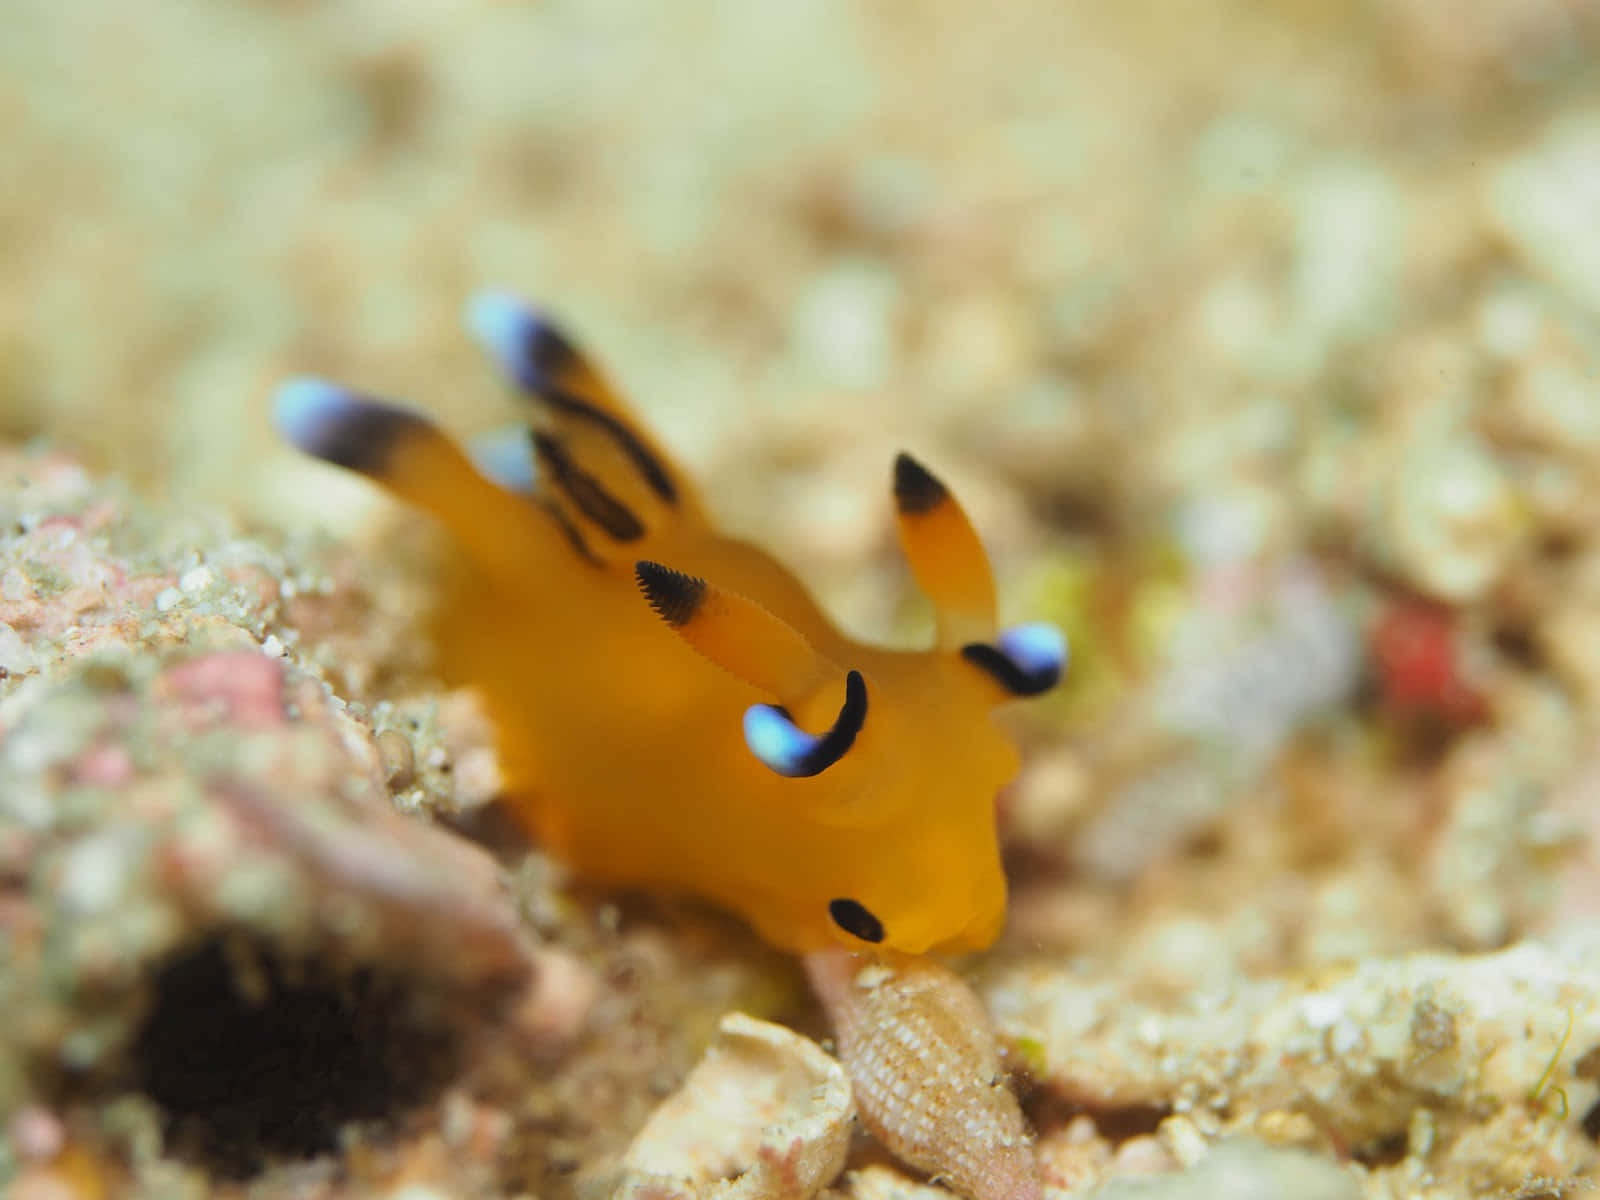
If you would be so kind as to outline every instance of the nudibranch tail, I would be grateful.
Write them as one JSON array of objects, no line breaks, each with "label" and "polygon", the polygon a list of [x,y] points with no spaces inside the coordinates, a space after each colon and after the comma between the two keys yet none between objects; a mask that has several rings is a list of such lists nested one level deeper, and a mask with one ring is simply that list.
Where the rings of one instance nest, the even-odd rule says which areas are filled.
[{"label": "nudibranch tail", "polygon": [[951,650],[966,642],[991,636],[996,626],[996,596],[991,567],[986,553],[966,513],[945,486],[910,455],[902,452],[895,460],[893,486],[900,542],[919,586],[934,604],[940,646]]},{"label": "nudibranch tail", "polygon": [[560,535],[526,499],[501,488],[483,475],[462,449],[430,420],[418,412],[317,379],[299,378],[280,386],[274,397],[274,422],[284,438],[309,455],[367,476],[402,499],[428,511],[440,519],[478,565],[497,575],[539,545]]}]

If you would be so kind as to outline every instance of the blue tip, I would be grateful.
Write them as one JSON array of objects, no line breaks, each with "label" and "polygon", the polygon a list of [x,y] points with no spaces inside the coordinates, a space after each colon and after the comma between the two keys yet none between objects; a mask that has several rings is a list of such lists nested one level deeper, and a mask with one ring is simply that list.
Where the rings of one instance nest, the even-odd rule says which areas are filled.
[{"label": "blue tip", "polygon": [[819,739],[802,731],[777,708],[757,703],[746,709],[743,720],[743,729],[747,745],[756,758],[779,775],[793,777],[800,774],[808,755],[816,746]]},{"label": "blue tip", "polygon": [[280,436],[306,453],[320,455],[329,430],[360,403],[350,391],[328,381],[313,377],[298,377],[285,382],[273,394],[273,422]]},{"label": "blue tip", "polygon": [[1063,670],[1068,656],[1068,647],[1064,634],[1054,625],[1047,622],[1034,622],[1017,626],[1000,634],[997,641],[999,647],[1017,666],[1030,675],[1038,675],[1050,672],[1058,673]]},{"label": "blue tip", "polygon": [[538,361],[538,349],[543,323],[520,300],[508,293],[486,290],[472,297],[465,310],[464,323],[471,334],[497,363],[502,372],[524,388],[535,389],[543,376],[543,364]]},{"label": "blue tip", "polygon": [[495,431],[474,437],[470,444],[471,457],[479,472],[503,489],[521,494],[533,494],[537,489],[538,475],[526,428],[519,426]]}]

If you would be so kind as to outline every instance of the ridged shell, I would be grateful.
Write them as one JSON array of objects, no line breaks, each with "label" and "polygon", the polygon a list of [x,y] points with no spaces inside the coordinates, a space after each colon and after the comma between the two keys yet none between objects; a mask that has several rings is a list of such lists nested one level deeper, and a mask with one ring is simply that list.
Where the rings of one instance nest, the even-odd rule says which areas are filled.
[{"label": "ridged shell", "polygon": [[1038,1200],[1040,1188],[1031,1139],[1016,1099],[1008,1085],[987,1014],[972,989],[948,968],[928,959],[864,959],[840,950],[807,955],[805,967],[834,1025],[839,1056],[852,1083],[858,1114],[870,1132],[902,1161],[937,1178],[973,1200]]}]

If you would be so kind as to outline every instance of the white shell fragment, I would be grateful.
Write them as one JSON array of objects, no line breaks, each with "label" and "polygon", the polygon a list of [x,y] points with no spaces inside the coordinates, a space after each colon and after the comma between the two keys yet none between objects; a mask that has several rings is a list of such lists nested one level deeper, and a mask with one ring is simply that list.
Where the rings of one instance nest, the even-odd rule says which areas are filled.
[{"label": "white shell fragment", "polygon": [[613,1195],[622,1200],[807,1200],[833,1181],[843,1168],[852,1130],[852,1096],[843,1068],[812,1041],[788,1029],[736,1012],[722,1017],[717,1038],[680,1088],[659,1106],[625,1153],[623,1182]]}]

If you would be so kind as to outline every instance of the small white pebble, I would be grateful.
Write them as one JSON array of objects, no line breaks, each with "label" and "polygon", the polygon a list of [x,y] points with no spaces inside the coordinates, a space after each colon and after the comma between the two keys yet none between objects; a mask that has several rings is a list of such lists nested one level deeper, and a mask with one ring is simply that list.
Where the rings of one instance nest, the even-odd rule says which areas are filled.
[{"label": "small white pebble", "polygon": [[18,632],[7,623],[0,621],[0,668],[10,675],[20,675],[32,669],[36,663],[36,657],[32,649]]},{"label": "small white pebble", "polygon": [[891,969],[880,964],[873,964],[862,968],[856,975],[854,979],[855,985],[867,991],[879,987],[889,980],[893,974]]},{"label": "small white pebble", "polygon": [[1084,1113],[1072,1118],[1067,1127],[1064,1139],[1066,1146],[1091,1144],[1098,1140],[1099,1133],[1092,1119]]},{"label": "small white pebble", "polygon": [[1333,1028],[1329,1046],[1333,1053],[1341,1057],[1348,1057],[1363,1049],[1366,1044],[1366,1036],[1361,1026],[1353,1021],[1341,1020]]},{"label": "small white pebble", "polygon": [[415,756],[411,740],[398,730],[391,728],[378,733],[374,741],[386,780],[394,789],[403,790],[411,787],[415,780]]},{"label": "small white pebble", "polygon": [[1418,1107],[1412,1112],[1407,1131],[1407,1154],[1414,1158],[1425,1158],[1433,1148],[1435,1139],[1435,1123],[1432,1111],[1424,1107]]},{"label": "small white pebble", "polygon": [[156,610],[161,613],[165,613],[174,609],[182,602],[183,596],[179,589],[174,587],[165,588],[156,596],[155,603]]},{"label": "small white pebble", "polygon": [[262,642],[262,651],[271,658],[282,658],[287,650],[283,642],[276,634],[270,634]]},{"label": "small white pebble", "polygon": [[1140,1135],[1127,1139],[1118,1146],[1114,1156],[1112,1170],[1115,1175],[1154,1175],[1171,1171],[1176,1165],[1167,1149],[1154,1136]]},{"label": "small white pebble", "polygon": [[570,1043],[583,1032],[595,1003],[601,993],[601,984],[593,971],[572,954],[552,949],[539,951],[537,962],[537,981],[515,1013],[515,1022],[519,1032],[537,1044],[551,1046]]},{"label": "small white pebble", "polygon": [[213,584],[215,577],[210,568],[202,565],[193,568],[183,573],[179,580],[178,586],[186,594],[195,594],[208,588]]},{"label": "small white pebble", "polygon": [[470,1136],[476,1121],[476,1108],[471,1098],[460,1090],[450,1090],[440,1103],[440,1133],[446,1144],[452,1147],[459,1147],[465,1144]]},{"label": "small white pebble", "polygon": [[1341,996],[1331,993],[1316,993],[1305,997],[1301,1003],[1301,1011],[1306,1024],[1315,1029],[1327,1029],[1336,1023],[1344,1014],[1344,1002]]},{"label": "small white pebble", "polygon": [[31,1106],[19,1110],[9,1123],[9,1134],[12,1145],[19,1158],[32,1161],[48,1161],[60,1154],[66,1143],[66,1132],[59,1118],[49,1110],[38,1106]]},{"label": "small white pebble", "polygon": [[1503,289],[1480,303],[1476,317],[1478,341],[1483,348],[1497,358],[1507,359],[1521,358],[1532,350],[1540,331],[1541,315],[1531,296]]},{"label": "small white pebble", "polygon": [[1209,1151],[1209,1146],[1204,1135],[1190,1118],[1183,1116],[1172,1116],[1161,1122],[1157,1132],[1161,1143],[1182,1167],[1193,1167],[1205,1158]]},{"label": "small white pebble", "polygon": [[113,830],[82,838],[67,855],[57,885],[58,894],[70,908],[79,913],[106,912],[123,897],[130,868],[130,846],[126,838]]}]

